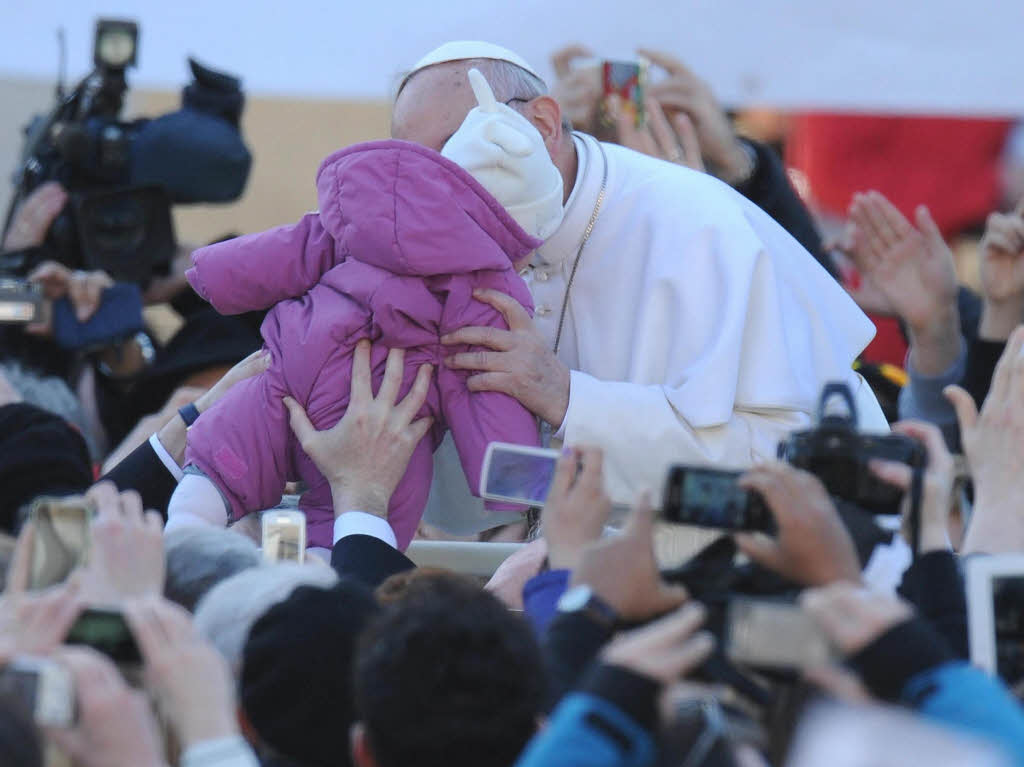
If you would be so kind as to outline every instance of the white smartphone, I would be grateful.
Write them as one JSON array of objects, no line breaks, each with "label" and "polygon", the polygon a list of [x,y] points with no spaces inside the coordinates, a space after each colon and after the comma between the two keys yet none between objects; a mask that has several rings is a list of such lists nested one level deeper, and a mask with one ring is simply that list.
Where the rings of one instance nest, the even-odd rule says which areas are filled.
[{"label": "white smartphone", "polygon": [[729,603],[726,636],[726,654],[732,660],[750,667],[792,670],[823,665],[834,659],[834,652],[826,636],[812,619],[795,603],[767,599],[735,598]]},{"label": "white smartphone", "polygon": [[1024,680],[1024,554],[974,555],[966,559],[966,585],[968,612],[968,633],[970,656],[972,663],[1014,685]]},{"label": "white smartphone", "polygon": [[480,487],[480,496],[485,499],[519,504],[525,506],[542,506],[546,501],[553,479],[556,465],[561,453],[557,450],[497,442],[488,444],[484,459]]},{"label": "white smartphone", "polygon": [[15,656],[0,672],[0,695],[18,701],[38,726],[66,727],[74,723],[75,716],[75,696],[73,682],[70,672],[50,659],[31,656]]},{"label": "white smartphone", "polygon": [[306,519],[303,512],[287,510],[268,510],[262,516],[262,548],[264,559],[269,562],[292,562],[303,563],[306,546]]},{"label": "white smartphone", "polygon": [[938,767],[1010,767],[1010,762],[996,746],[966,733],[931,722],[915,713],[889,706],[869,705],[854,706],[834,703],[816,703],[800,718],[785,764],[789,767],[904,767],[908,765],[925,765]]}]

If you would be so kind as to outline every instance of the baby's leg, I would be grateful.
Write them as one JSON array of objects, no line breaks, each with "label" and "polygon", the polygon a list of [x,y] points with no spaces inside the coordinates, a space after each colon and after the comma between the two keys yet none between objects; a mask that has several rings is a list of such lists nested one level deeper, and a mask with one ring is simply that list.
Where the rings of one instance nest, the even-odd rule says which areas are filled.
[{"label": "baby's leg", "polygon": [[211,525],[223,527],[227,524],[228,516],[227,505],[214,483],[205,475],[194,473],[187,473],[174,491],[168,506],[168,520],[165,527],[165,532],[190,526]]},{"label": "baby's leg", "polygon": [[279,502],[289,469],[287,450],[290,429],[282,399],[287,392],[282,388],[280,376],[272,369],[240,382],[209,410],[203,413],[188,431],[185,459],[212,479],[229,505],[228,518],[236,520],[252,512],[273,507]]}]

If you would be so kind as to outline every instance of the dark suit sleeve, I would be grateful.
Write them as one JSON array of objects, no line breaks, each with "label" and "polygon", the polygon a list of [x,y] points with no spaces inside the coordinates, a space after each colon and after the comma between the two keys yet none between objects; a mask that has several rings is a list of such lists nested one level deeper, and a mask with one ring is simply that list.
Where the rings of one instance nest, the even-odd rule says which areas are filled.
[{"label": "dark suit sleeve", "polygon": [[987,396],[996,365],[1005,350],[1006,341],[992,341],[975,338],[968,340],[966,368],[962,383],[963,387],[971,394],[979,409]]},{"label": "dark suit sleeve", "polygon": [[930,622],[933,628],[945,639],[954,656],[960,658],[968,658],[967,606],[963,580],[956,556],[950,551],[933,551],[922,555],[905,571],[898,592],[917,607],[922,618]]},{"label": "dark suit sleeve", "polygon": [[100,479],[112,481],[120,491],[135,490],[141,495],[144,508],[157,510],[166,520],[167,507],[178,481],[168,470],[147,440]]},{"label": "dark suit sleeve", "polygon": [[747,181],[735,187],[738,192],[762,209],[797,240],[833,277],[838,278],[838,273],[830,255],[824,251],[821,237],[808,210],[793,187],[780,160],[771,148],[766,145],[747,139],[740,139],[754,150],[757,159],[755,171]]},{"label": "dark suit sleeve", "polygon": [[415,565],[408,557],[382,540],[369,535],[356,534],[343,537],[335,543],[332,551],[331,564],[341,578],[351,578],[359,581],[374,589],[392,575],[413,569]]}]

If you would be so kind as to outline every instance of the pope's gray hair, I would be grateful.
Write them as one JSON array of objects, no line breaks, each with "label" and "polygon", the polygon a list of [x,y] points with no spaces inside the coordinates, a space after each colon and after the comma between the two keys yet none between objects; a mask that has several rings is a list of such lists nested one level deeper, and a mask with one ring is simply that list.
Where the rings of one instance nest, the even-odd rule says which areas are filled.
[{"label": "pope's gray hair", "polygon": [[480,70],[488,81],[496,98],[500,102],[504,102],[514,98],[528,101],[548,94],[548,88],[543,80],[517,65],[507,61],[492,59],[475,59],[468,62],[474,67]]},{"label": "pope's gray hair", "polygon": [[[503,102],[513,98],[529,100],[548,94],[548,88],[543,80],[515,64],[501,60],[480,58],[465,60],[470,66],[479,69],[488,81],[498,101]],[[395,98],[414,75],[420,70],[404,72],[399,75]]]}]

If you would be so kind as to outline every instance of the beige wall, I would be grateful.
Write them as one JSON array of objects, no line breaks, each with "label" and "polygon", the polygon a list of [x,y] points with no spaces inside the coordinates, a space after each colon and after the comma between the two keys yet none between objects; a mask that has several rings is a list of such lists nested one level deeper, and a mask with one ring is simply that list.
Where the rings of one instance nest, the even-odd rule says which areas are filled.
[{"label": "beige wall", "polygon": [[[243,198],[233,204],[176,206],[175,220],[179,242],[201,244],[229,231],[252,232],[293,221],[316,206],[315,173],[320,161],[330,152],[355,142],[386,137],[388,133],[389,110],[387,103],[308,100],[249,97],[243,119],[243,133],[253,155],[253,166]],[[25,80],[0,80],[0,194],[0,207],[5,212],[10,193],[10,172],[16,167],[22,140],[21,129],[31,115],[50,107],[53,97],[52,84]],[[155,115],[178,108],[181,99],[178,91],[135,91],[131,92],[130,108],[134,114]]]}]

